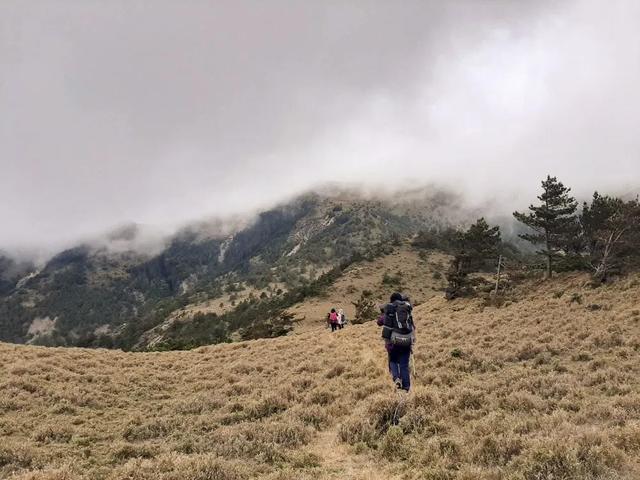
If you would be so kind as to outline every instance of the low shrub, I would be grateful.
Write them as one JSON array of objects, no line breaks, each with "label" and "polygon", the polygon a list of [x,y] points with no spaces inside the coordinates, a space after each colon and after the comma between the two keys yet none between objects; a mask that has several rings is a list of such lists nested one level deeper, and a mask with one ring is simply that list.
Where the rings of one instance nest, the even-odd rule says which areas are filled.
[{"label": "low shrub", "polygon": [[330,424],[330,417],[325,408],[318,405],[310,405],[300,409],[296,413],[298,418],[305,424],[313,427],[318,430],[320,430],[326,427]]},{"label": "low shrub", "polygon": [[327,389],[323,388],[317,388],[312,391],[308,397],[308,403],[324,406],[328,405],[333,402],[335,398],[335,394],[331,391]]},{"label": "low shrub", "polygon": [[339,426],[338,435],[340,440],[351,445],[363,444],[369,447],[373,447],[378,437],[377,433],[370,419],[362,418],[352,418],[354,417],[348,419]]},{"label": "low shrub", "polygon": [[33,462],[33,454],[26,446],[22,446],[0,445],[0,474],[6,468],[9,470],[25,469],[31,466]]},{"label": "low shrub", "polygon": [[477,410],[482,408],[485,402],[485,396],[483,392],[479,392],[466,389],[464,389],[457,394],[457,399],[453,406],[457,410]]},{"label": "low shrub", "polygon": [[247,418],[252,419],[259,419],[268,417],[278,413],[284,412],[289,406],[288,402],[282,397],[274,395],[270,395],[252,404],[247,407]]},{"label": "low shrub", "polygon": [[129,423],[122,434],[123,438],[129,441],[143,441],[167,436],[173,428],[168,420],[157,419],[152,421],[144,423],[135,420]]},{"label": "low shrub", "polygon": [[406,459],[407,449],[404,444],[404,433],[401,427],[397,426],[391,426],[382,437],[380,443],[380,451],[383,457],[389,460],[402,460]]},{"label": "low shrub", "polygon": [[112,455],[113,460],[119,463],[125,461],[135,458],[149,459],[154,457],[155,453],[152,449],[146,446],[127,443],[115,445]]},{"label": "low shrub", "polygon": [[523,449],[523,443],[521,439],[516,437],[492,436],[486,436],[480,440],[476,451],[473,458],[479,463],[486,466],[504,466],[509,463],[512,459],[521,453]]},{"label": "low shrub", "polygon": [[246,468],[241,463],[222,460],[210,454],[192,455],[186,455],[170,453],[152,460],[142,459],[131,460],[121,467],[114,470],[107,480],[174,480],[178,479],[201,480],[244,480],[249,476]]},{"label": "low shrub", "polygon": [[634,454],[640,454],[640,425],[636,424],[633,424],[622,427],[612,435],[612,441],[618,448],[626,452]]},{"label": "low shrub", "polygon": [[37,442],[42,443],[67,443],[71,440],[72,436],[71,430],[64,426],[49,425],[39,428],[33,435],[33,439]]},{"label": "low shrub", "polygon": [[345,368],[343,364],[338,364],[333,367],[329,370],[325,376],[327,379],[331,379],[337,377],[341,375],[345,372]]}]

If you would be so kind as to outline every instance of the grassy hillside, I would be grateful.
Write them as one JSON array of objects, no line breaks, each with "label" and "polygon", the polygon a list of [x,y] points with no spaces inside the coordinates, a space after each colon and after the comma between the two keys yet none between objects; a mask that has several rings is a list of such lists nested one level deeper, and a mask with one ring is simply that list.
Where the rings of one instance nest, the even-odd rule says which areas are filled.
[{"label": "grassy hillside", "polygon": [[61,349],[0,344],[0,478],[21,479],[279,479],[445,479],[524,480],[633,479],[640,478],[640,304],[640,278],[635,277],[592,290],[582,276],[564,276],[545,284],[530,282],[519,287],[500,308],[485,307],[480,299],[447,301],[435,296],[416,308],[419,339],[413,392],[405,399],[396,395],[388,377],[379,332],[373,323],[352,326],[333,335],[320,326],[279,338],[204,347],[186,352],[132,353],[105,350]]},{"label": "grassy hillside", "polygon": [[298,331],[323,325],[326,321],[326,314],[333,308],[342,308],[349,319],[355,318],[355,304],[364,292],[377,304],[385,302],[389,295],[390,291],[397,290],[409,295],[413,303],[421,304],[435,296],[441,296],[446,286],[446,281],[444,277],[450,258],[446,255],[435,251],[427,252],[404,245],[394,248],[390,253],[378,256],[368,261],[361,261],[349,266],[321,295],[314,296],[294,305],[287,310],[296,320],[296,327]]}]

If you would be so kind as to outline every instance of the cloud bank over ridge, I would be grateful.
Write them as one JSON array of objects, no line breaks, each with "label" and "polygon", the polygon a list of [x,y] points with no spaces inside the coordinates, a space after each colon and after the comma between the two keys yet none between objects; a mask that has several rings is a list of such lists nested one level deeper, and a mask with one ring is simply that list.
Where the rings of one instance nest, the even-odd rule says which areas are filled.
[{"label": "cloud bank over ridge", "polygon": [[640,90],[640,4],[632,1],[501,2],[402,2],[402,6],[376,1],[328,2],[71,1],[49,2],[8,0],[0,8],[0,247],[56,247],[130,221],[167,228],[210,215],[231,215],[263,207],[326,182],[355,183],[373,187],[411,182],[443,185],[465,194],[471,203],[492,200],[509,211],[527,205],[545,174],[556,174],[582,196],[594,189],[635,192],[640,182]]}]

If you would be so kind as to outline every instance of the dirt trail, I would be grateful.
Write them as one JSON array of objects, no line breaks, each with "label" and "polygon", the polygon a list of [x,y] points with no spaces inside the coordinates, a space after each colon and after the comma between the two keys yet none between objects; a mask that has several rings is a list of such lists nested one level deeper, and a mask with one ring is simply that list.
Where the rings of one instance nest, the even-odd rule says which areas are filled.
[{"label": "dirt trail", "polygon": [[307,447],[308,451],[318,456],[321,460],[321,465],[323,469],[322,479],[376,480],[381,479],[389,480],[400,479],[400,477],[380,468],[379,463],[374,463],[373,459],[366,455],[360,455],[353,453],[353,448],[346,445],[339,440],[337,436],[337,426],[329,430],[319,433],[314,442]]},{"label": "dirt trail", "polygon": [[379,351],[374,351],[374,348],[371,347],[369,343],[364,343],[360,351],[360,356],[361,354],[362,361],[365,365],[370,362],[378,363],[380,362],[380,358],[384,355],[384,351],[382,346],[382,342],[380,342]]},{"label": "dirt trail", "polygon": [[[369,455],[356,453],[353,447],[340,441],[338,437],[339,421],[327,430],[318,433],[313,442],[308,445],[306,450],[320,458],[320,462],[323,472],[319,479],[343,479],[358,480],[399,479],[402,478],[380,467],[380,463]],[[360,346],[356,362],[360,364],[362,369],[371,368],[372,364],[380,368],[386,368],[384,347],[381,343],[371,342],[371,335],[378,335],[378,330],[372,325],[357,326]],[[343,334],[338,333],[335,338],[336,339]]]}]

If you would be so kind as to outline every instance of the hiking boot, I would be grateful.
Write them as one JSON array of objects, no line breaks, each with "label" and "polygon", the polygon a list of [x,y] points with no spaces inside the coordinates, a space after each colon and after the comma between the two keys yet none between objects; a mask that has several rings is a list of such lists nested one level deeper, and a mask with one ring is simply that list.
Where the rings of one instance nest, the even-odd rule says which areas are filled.
[{"label": "hiking boot", "polygon": [[394,383],[397,389],[400,390],[402,389],[402,380],[399,378],[398,378],[394,380]]}]

